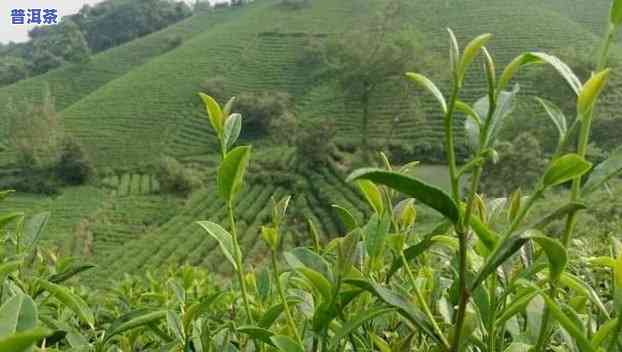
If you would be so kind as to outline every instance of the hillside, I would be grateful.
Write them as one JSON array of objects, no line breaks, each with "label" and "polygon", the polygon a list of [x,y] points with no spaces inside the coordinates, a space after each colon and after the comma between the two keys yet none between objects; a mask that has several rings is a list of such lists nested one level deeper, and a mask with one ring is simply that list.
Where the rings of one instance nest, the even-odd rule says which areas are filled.
[{"label": "hillside", "polygon": [[[158,194],[150,175],[123,172],[107,186],[71,189],[56,199],[17,194],[14,203],[2,204],[30,210],[52,209],[59,225],[47,239],[76,255],[89,255],[101,266],[99,273],[114,276],[168,263],[186,262],[205,265],[215,271],[224,271],[226,264],[214,241],[206,237],[194,222],[201,219],[222,220],[224,213],[216,192],[209,160],[216,152],[216,141],[207,122],[197,95],[202,82],[211,77],[224,77],[228,95],[257,91],[284,91],[292,95],[298,119],[330,119],[336,124],[338,144],[349,145],[358,141],[360,106],[344,94],[331,78],[315,81],[307,68],[297,62],[309,37],[319,39],[336,36],[365,21],[384,4],[385,0],[314,0],[311,7],[295,10],[282,7],[277,0],[258,0],[250,5],[211,13],[201,13],[164,30],[94,56],[88,64],[67,67],[0,89],[0,105],[12,99],[38,99],[43,85],[49,84],[66,130],[81,141],[98,167],[128,170],[157,160],[165,154],[187,161],[199,161],[208,172],[206,186],[183,200]],[[454,0],[431,2],[417,0],[408,2],[400,20],[415,27],[423,40],[427,55],[445,56],[447,45],[446,27],[452,27],[461,42],[481,33],[490,32],[495,35],[489,48],[498,61],[498,70],[523,51],[551,51],[568,48],[594,48],[607,10],[607,1],[589,11],[572,11],[560,0],[543,3],[535,0],[515,1]],[[360,205],[361,195],[344,182],[344,170],[337,164],[323,169],[303,171],[293,175],[302,187],[290,188],[253,182],[246,189],[237,208],[243,221],[241,235],[244,251],[257,261],[261,261],[266,247],[257,238],[258,228],[267,219],[269,198],[305,190],[295,196],[296,208],[320,225],[320,231],[325,238],[338,234],[343,228],[329,204],[334,203],[355,208],[359,216],[370,210]],[[372,138],[381,145],[393,130],[393,139],[413,145],[418,143],[441,144],[442,122],[435,100],[418,90],[401,91],[389,81],[372,100]],[[603,102],[602,115],[614,115],[619,112],[622,93],[622,77],[615,76]],[[484,81],[468,86],[462,99],[471,102],[484,94]],[[519,79],[524,96],[538,93],[537,80]],[[245,142],[261,145],[257,152],[261,156],[268,154],[270,141],[254,139]],[[185,39],[177,48],[166,47],[166,38],[177,35]],[[286,163],[291,163],[292,151],[273,145]],[[458,140],[462,144],[462,120],[456,121]],[[71,209],[73,193],[80,201],[79,211]],[[542,113],[527,118],[546,121]],[[1,157],[5,164],[10,163],[10,153]],[[444,77],[445,72],[434,72],[433,76]],[[399,122],[393,126],[395,115],[400,116]],[[0,113],[0,123],[8,119]],[[478,74],[475,67],[470,76]]]}]

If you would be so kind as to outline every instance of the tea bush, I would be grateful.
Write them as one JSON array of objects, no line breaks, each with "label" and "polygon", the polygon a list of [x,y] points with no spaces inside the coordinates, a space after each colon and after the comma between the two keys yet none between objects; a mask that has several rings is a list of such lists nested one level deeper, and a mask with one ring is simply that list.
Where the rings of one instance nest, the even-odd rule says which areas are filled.
[{"label": "tea bush", "polygon": [[[453,32],[449,29],[451,84],[447,97],[430,79],[416,72],[406,73],[407,78],[433,96],[441,109],[444,129],[443,148],[449,171],[449,192],[413,176],[417,162],[397,167],[382,153],[382,167],[357,169],[346,180],[360,189],[359,199],[336,198],[329,188],[315,185],[318,198],[292,201],[281,189],[267,186],[243,192],[252,150],[251,146],[235,146],[242,131],[243,116],[234,112],[233,100],[223,106],[209,95],[199,93],[218,143],[217,197],[208,201],[226,225],[204,219],[196,226],[217,243],[222,265],[230,268],[233,279],[215,280],[203,271],[185,267],[168,275],[145,275],[145,280],[125,279],[103,296],[65,285],[67,280],[90,267],[39,249],[36,243],[50,214],[39,214],[27,220],[18,212],[0,216],[0,226],[6,237],[0,273],[3,290],[0,309],[0,351],[57,350],[117,351],[148,350],[181,351],[486,351],[622,351],[622,244],[613,237],[595,257],[586,257],[571,246],[582,228],[579,215],[592,205],[592,195],[622,171],[622,147],[611,152],[606,160],[595,166],[586,160],[594,110],[611,71],[607,68],[608,50],[622,21],[622,1],[615,1],[610,12],[609,27],[595,72],[582,81],[570,67],[554,56],[539,52],[522,53],[498,73],[494,59],[486,47],[492,36],[487,33],[474,38],[461,51]],[[576,119],[570,121],[552,101],[541,101],[558,133],[557,147],[529,191],[514,190],[507,198],[487,198],[481,194],[481,181],[488,162],[498,157],[498,136],[510,113],[519,89],[509,85],[513,78],[534,65],[545,65],[561,76],[576,96]],[[294,241],[308,246],[286,247],[288,208],[312,201],[338,202],[331,208],[340,220],[339,226],[327,226],[329,238],[322,236],[312,216],[308,217],[309,241]],[[488,93],[473,104],[460,100],[469,67],[481,56]],[[465,129],[471,153],[463,165],[458,165],[454,118],[459,111],[467,116]],[[568,183],[570,188],[562,199],[547,203],[543,215],[534,211],[536,203]],[[417,217],[425,209],[438,213],[439,223],[428,231],[421,228]],[[272,208],[264,208],[252,224],[238,220],[265,204],[253,200],[273,196]],[[263,263],[250,261],[257,245],[270,253]],[[197,245],[191,241],[172,257],[177,263]],[[176,244],[173,236],[157,255],[166,256]],[[261,234],[262,243],[244,235],[249,227]],[[318,177],[309,167],[306,178]],[[154,260],[131,256],[128,261]],[[616,216],[615,208],[603,211]],[[313,216],[331,218],[326,212]]]}]

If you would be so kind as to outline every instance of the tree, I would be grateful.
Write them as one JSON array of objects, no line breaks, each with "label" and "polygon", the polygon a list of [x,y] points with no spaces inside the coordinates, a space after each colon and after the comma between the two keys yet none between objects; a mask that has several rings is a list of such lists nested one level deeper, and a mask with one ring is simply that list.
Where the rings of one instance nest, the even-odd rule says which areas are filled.
[{"label": "tree", "polygon": [[84,35],[76,23],[70,20],[63,20],[58,26],[38,27],[28,32],[32,40],[31,49],[31,70],[38,74],[46,72],[67,62],[80,63],[88,61],[90,57],[90,51]]},{"label": "tree", "polygon": [[343,36],[328,41],[324,49],[325,62],[336,76],[339,84],[345,92],[361,104],[361,146],[364,157],[368,158],[369,143],[368,138],[368,131],[370,116],[370,99],[380,85],[390,80],[400,77],[412,67],[416,54],[420,48],[415,40],[413,31],[400,26],[397,20],[401,7],[401,1],[391,1],[382,13],[373,20],[369,26],[360,30],[353,31]]},{"label": "tree", "polygon": [[28,75],[28,71],[26,61],[19,57],[7,56],[0,59],[0,86],[5,85],[11,84],[27,77]]},{"label": "tree", "polygon": [[71,138],[65,138],[62,143],[60,150],[60,154],[58,162],[56,166],[57,177],[64,183],[70,185],[77,185],[84,184],[93,175],[94,171],[90,161],[87,156],[82,147],[77,141]]}]

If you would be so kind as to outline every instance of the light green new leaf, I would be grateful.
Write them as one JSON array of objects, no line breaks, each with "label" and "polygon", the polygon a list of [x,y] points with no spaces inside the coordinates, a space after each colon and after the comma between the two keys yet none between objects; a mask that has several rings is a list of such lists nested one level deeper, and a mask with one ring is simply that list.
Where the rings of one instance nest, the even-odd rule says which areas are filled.
[{"label": "light green new leaf", "polygon": [[211,124],[215,132],[220,136],[221,136],[223,132],[224,122],[224,116],[220,106],[216,100],[210,96],[203,93],[199,93],[199,95],[205,105],[209,118]]},{"label": "light green new leaf", "polygon": [[460,213],[456,204],[453,200],[444,190],[428,184],[416,178],[403,175],[398,173],[372,168],[365,168],[354,171],[348,178],[348,182],[361,179],[370,180],[377,184],[382,184],[416,199],[420,202],[438,211],[454,223],[460,222]]},{"label": "light green new leaf", "polygon": [[558,107],[553,103],[547,100],[536,97],[536,100],[540,103],[547,113],[547,115],[557,128],[559,135],[559,144],[565,136],[567,132],[567,121],[566,117],[559,107]]},{"label": "light green new leaf", "polygon": [[5,302],[0,309],[0,338],[4,338],[16,332],[21,332],[35,328],[37,324],[38,315],[36,306],[32,299],[28,296],[23,294],[18,294]]},{"label": "light green new leaf", "polygon": [[466,103],[463,102],[459,100],[457,100],[455,104],[455,109],[460,112],[461,112],[467,116],[471,121],[472,119],[472,123],[479,127],[481,124],[482,118],[478,113],[476,110]]},{"label": "light green new leaf", "polygon": [[585,116],[587,112],[591,110],[606,84],[609,76],[610,69],[606,69],[599,72],[592,76],[585,84],[582,88],[577,101],[577,110],[582,119]]},{"label": "light green new leaf", "polygon": [[567,154],[554,161],[544,175],[543,180],[543,186],[546,188],[561,184],[567,182],[583,175],[591,169],[592,164],[579,155],[577,154]]},{"label": "light green new leaf", "polygon": [[543,235],[537,232],[533,232],[527,237],[540,245],[546,254],[549,262],[550,274],[551,279],[554,281],[558,280],[560,276],[564,271],[568,262],[568,258],[567,251],[560,241]]},{"label": "light green new leaf", "polygon": [[330,340],[329,346],[333,346],[329,350],[336,350],[340,340],[355,330],[361,325],[366,322],[373,321],[376,317],[396,311],[396,308],[377,307],[359,313],[351,319],[345,322],[345,324],[335,331],[335,335]]},{"label": "light green new leaf", "polygon": [[238,139],[240,135],[242,122],[242,115],[236,113],[229,116],[225,122],[223,138],[223,143],[227,150],[231,148],[235,143]]},{"label": "light green new leaf", "polygon": [[460,61],[460,49],[455,35],[453,31],[449,28],[447,29],[449,36],[449,41],[450,45],[449,46],[450,66],[453,74],[457,75],[458,71],[458,65]]},{"label": "light green new leaf", "polygon": [[385,244],[386,237],[388,234],[391,224],[391,218],[387,214],[380,216],[377,214],[373,214],[366,226],[366,231],[365,246],[368,254],[372,259],[382,255]]},{"label": "light green new leaf", "polygon": [[594,167],[587,181],[582,189],[582,195],[585,196],[597,190],[610,179],[622,173],[622,145],[611,152],[606,160]]},{"label": "light green new leaf", "polygon": [[492,34],[487,33],[479,36],[473,39],[472,41],[468,43],[464,50],[458,69],[459,75],[458,77],[461,82],[467,70],[470,64],[471,64],[482,48],[492,37]]},{"label": "light green new leaf", "polygon": [[48,330],[41,328],[35,328],[27,331],[16,333],[6,337],[0,339],[0,351],[7,352],[25,352],[29,351],[34,344],[50,335],[50,333]]},{"label": "light green new leaf", "polygon": [[223,116],[223,117],[227,117],[231,115],[233,107],[233,105],[236,101],[236,97],[231,97],[225,105],[223,109],[222,108]]},{"label": "light green new leaf", "polygon": [[240,146],[227,153],[218,170],[218,175],[217,180],[220,196],[228,203],[232,203],[235,197],[242,187],[243,180],[250,157],[251,150],[251,146]]},{"label": "light green new leaf", "polygon": [[45,280],[37,279],[35,280],[43,289],[47,291],[59,301],[74,312],[78,317],[83,322],[93,329],[95,321],[93,313],[90,308],[82,298],[70,291],[65,287],[54,284]]},{"label": "light green new leaf", "polygon": [[422,75],[412,72],[405,74],[408,78],[417,83],[429,91],[436,99],[439,103],[443,112],[443,113],[447,113],[447,104],[445,99],[443,95],[436,85],[432,81],[426,77]]},{"label": "light green new leaf", "polygon": [[276,335],[271,337],[273,344],[277,347],[279,351],[284,352],[304,352],[303,346],[301,346],[294,340],[288,336],[282,335]]},{"label": "light green new leaf", "polygon": [[196,223],[209,233],[219,244],[221,250],[225,256],[230,262],[235,270],[238,270],[235,254],[237,252],[239,253],[239,250],[237,251],[232,237],[230,233],[217,224],[209,221],[200,221]]},{"label": "light green new leaf", "polygon": [[162,309],[161,311],[149,312],[137,315],[126,321],[118,323],[113,323],[110,330],[106,333],[105,341],[117,335],[139,327],[146,326],[150,324],[155,323],[166,318],[168,312]]},{"label": "light green new leaf", "polygon": [[372,207],[377,214],[382,214],[384,211],[384,203],[381,191],[374,183],[368,180],[363,179],[356,182],[356,183],[359,188],[368,202]]},{"label": "light green new leaf", "polygon": [[359,227],[357,219],[353,216],[351,212],[347,209],[338,205],[333,204],[332,207],[336,212],[348,233]]},{"label": "light green new leaf", "polygon": [[596,352],[587,338],[583,332],[585,329],[579,326],[577,326],[575,321],[567,316],[558,304],[552,299],[548,295],[542,294],[542,295],[551,314],[559,323],[575,340],[577,344],[582,352]]}]

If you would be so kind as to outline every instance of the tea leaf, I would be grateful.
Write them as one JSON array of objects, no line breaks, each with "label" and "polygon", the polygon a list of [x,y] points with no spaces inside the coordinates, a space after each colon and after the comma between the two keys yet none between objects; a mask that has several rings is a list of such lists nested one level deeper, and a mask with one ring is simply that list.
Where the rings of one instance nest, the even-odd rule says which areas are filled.
[{"label": "tea leaf", "polygon": [[348,178],[348,182],[361,179],[370,180],[377,184],[381,184],[389,187],[414,198],[421,202],[438,211],[454,223],[459,223],[460,219],[460,214],[457,205],[449,195],[441,189],[426,183],[418,179],[393,172],[385,171],[380,169],[364,168],[353,172]]},{"label": "tea leaf", "polygon": [[469,119],[471,119],[474,124],[479,127],[481,125],[481,121],[482,119],[478,112],[473,109],[470,105],[459,100],[455,102],[455,107],[457,111],[461,112],[466,115]]},{"label": "tea leaf", "polygon": [[366,227],[366,233],[367,235],[365,241],[366,249],[369,256],[373,259],[381,255],[385,245],[385,241],[391,225],[391,218],[387,214],[380,216],[377,214],[373,214]]},{"label": "tea leaf", "polygon": [[[274,305],[267,310],[266,311],[258,322],[258,326],[265,329],[269,329],[272,325],[279,317],[283,313],[284,309],[284,304],[280,303]],[[290,306],[304,302],[300,298],[291,298],[287,300],[288,307]]]},{"label": "tea leaf", "polygon": [[266,329],[261,327],[248,325],[244,325],[237,328],[238,332],[245,334],[249,336],[253,339],[261,341],[269,345],[276,347],[271,338],[274,336],[274,333]]},{"label": "tea leaf", "polygon": [[162,310],[160,311],[150,312],[145,314],[141,314],[121,323],[113,323],[113,324],[107,334],[104,341],[108,340],[116,335],[121,334],[125,332],[142,326],[146,326],[152,323],[165,319],[168,311]]},{"label": "tea leaf", "polygon": [[598,189],[609,180],[622,172],[622,145],[611,152],[606,160],[594,167],[582,189],[582,195],[585,196],[597,190]]},{"label": "tea leaf", "polygon": [[618,317],[613,319],[609,320],[600,327],[592,337],[590,342],[593,348],[598,349],[598,347],[602,346],[606,340],[609,335],[614,331],[618,322]]},{"label": "tea leaf", "polygon": [[31,248],[35,246],[38,242],[41,235],[50,217],[51,213],[49,211],[36,214],[28,219],[25,223],[24,230],[24,235],[23,239],[25,247]]},{"label": "tea leaf", "polygon": [[78,317],[81,320],[94,330],[94,315],[90,308],[82,298],[70,291],[65,287],[54,284],[45,280],[37,279],[35,280],[43,289],[47,291],[59,301],[74,312]]},{"label": "tea leaf", "polygon": [[426,77],[422,75],[412,72],[405,74],[408,78],[417,83],[429,91],[436,99],[439,103],[443,112],[443,113],[447,113],[447,104],[445,99],[443,95],[436,85],[430,80]]},{"label": "tea leaf", "polygon": [[351,319],[345,322],[345,324],[335,331],[335,335],[331,339],[328,345],[333,347],[329,350],[336,350],[340,340],[355,330],[361,325],[366,322],[372,321],[375,318],[384,314],[391,313],[397,310],[394,308],[379,307],[377,308],[373,308],[359,313]]},{"label": "tea leaf", "polygon": [[545,252],[548,258],[551,278],[554,281],[558,280],[560,276],[564,271],[568,262],[568,258],[567,251],[562,244],[558,240],[536,233],[532,233],[527,237],[539,244]]},{"label": "tea leaf", "polygon": [[332,281],[331,265],[321,256],[305,247],[298,247],[284,253],[287,263],[294,269],[303,266],[310,268],[320,273],[325,276],[327,280]]},{"label": "tea leaf", "polygon": [[495,325],[501,326],[515,315],[525,310],[530,301],[541,292],[532,288],[528,288],[524,293],[516,297],[503,309],[501,313],[496,320]]},{"label": "tea leaf", "polygon": [[0,339],[0,351],[21,352],[25,352],[30,351],[31,347],[36,343],[41,340],[50,335],[50,333],[47,329],[39,328],[35,328],[27,331],[16,333],[6,337]]},{"label": "tea leaf", "polygon": [[368,180],[362,179],[357,181],[357,184],[363,194],[369,203],[377,214],[382,214],[384,210],[384,204],[382,195],[379,188],[372,182]]},{"label": "tea leaf", "polygon": [[547,115],[557,128],[559,135],[559,143],[563,139],[567,132],[567,120],[563,112],[553,103],[547,100],[536,97],[536,99],[543,107],[547,113]]},{"label": "tea leaf", "polygon": [[0,338],[4,338],[16,332],[21,332],[35,328],[37,324],[38,317],[37,308],[33,300],[28,296],[24,294],[18,294],[5,302],[0,309]]},{"label": "tea leaf", "polygon": [[223,114],[223,118],[228,117],[230,118],[231,113],[233,108],[233,104],[235,103],[237,98],[235,97],[231,97],[225,105],[225,106],[222,110]]},{"label": "tea leaf", "polygon": [[505,69],[499,81],[498,87],[498,91],[503,90],[517,71],[523,66],[536,63],[546,63],[552,66],[566,81],[573,90],[577,96],[581,93],[582,85],[580,81],[567,64],[563,62],[558,58],[552,55],[538,52],[531,52],[529,53],[524,53],[515,58]]},{"label": "tea leaf", "polygon": [[567,154],[555,160],[544,174],[543,181],[543,187],[547,188],[567,182],[583,175],[591,169],[592,164],[579,155],[577,154]]},{"label": "tea leaf", "polygon": [[577,101],[577,110],[582,119],[588,111],[591,110],[606,84],[609,76],[610,69],[606,69],[594,75],[588,80],[582,88]]},{"label": "tea leaf", "polygon": [[560,277],[559,280],[562,285],[566,286],[578,294],[588,297],[592,303],[596,306],[605,317],[609,317],[609,313],[607,309],[601,300],[596,290],[589,285],[578,277],[569,273],[570,272],[563,272]]},{"label": "tea leaf", "polygon": [[501,241],[489,256],[477,275],[471,286],[471,291],[474,291],[488,276],[496,271],[498,267],[515,254],[529,239],[524,235],[510,235]]},{"label": "tea leaf", "polygon": [[238,139],[240,135],[241,129],[242,116],[239,114],[233,114],[228,117],[225,123],[223,137],[223,144],[227,150],[233,146]]},{"label": "tea leaf", "polygon": [[616,260],[614,271],[615,292],[614,297],[614,302],[616,314],[619,316],[622,316],[622,254],[620,254]]},{"label": "tea leaf", "polygon": [[347,232],[350,232],[359,227],[357,219],[353,216],[351,212],[347,209],[338,205],[333,204],[332,206],[336,211]]},{"label": "tea leaf", "polygon": [[299,345],[296,341],[291,338],[287,336],[281,335],[276,335],[271,337],[271,340],[276,347],[277,347],[279,351],[284,352],[304,352],[303,347]]},{"label": "tea leaf", "polygon": [[[520,89],[517,84],[511,92],[503,91],[499,92],[495,110],[491,117],[487,133],[483,138],[484,148],[492,146],[500,131],[506,118],[511,114],[514,108],[514,100]],[[474,109],[479,116],[487,117],[489,114],[490,105],[488,95],[479,99],[474,105]],[[477,147],[479,147],[479,142],[481,138],[478,131],[477,138]],[[482,121],[482,125],[486,125],[486,121]]]},{"label": "tea leaf", "polygon": [[458,67],[458,77],[461,82],[469,66],[486,43],[492,38],[492,34],[487,33],[479,36],[475,38],[470,42],[467,45],[464,50],[460,63]]},{"label": "tea leaf", "polygon": [[251,147],[246,146],[242,146],[234,149],[227,153],[218,170],[218,182],[219,192],[222,198],[228,203],[232,203],[234,198],[240,190],[243,182],[243,180],[250,157]]},{"label": "tea leaf", "polygon": [[196,223],[201,226],[205,231],[217,241],[223,254],[232,265],[235,271],[239,270],[236,262],[234,253],[236,253],[236,249],[231,234],[230,234],[218,224],[208,221],[200,221]]},{"label": "tea leaf", "polygon": [[166,324],[169,330],[173,332],[173,335],[177,338],[179,342],[183,343],[185,340],[185,335],[182,326],[181,320],[176,312],[168,311],[166,313]]},{"label": "tea leaf", "polygon": [[222,134],[224,125],[224,118],[223,113],[220,106],[216,100],[210,96],[203,93],[198,93],[203,102],[206,108],[210,122],[214,130],[219,136]]},{"label": "tea leaf", "polygon": [[51,275],[48,279],[50,282],[58,284],[66,281],[70,279],[76,275],[85,271],[95,268],[95,265],[89,264],[83,265],[72,265],[65,270],[55,275]]},{"label": "tea leaf", "polygon": [[447,29],[449,36],[449,41],[450,45],[449,48],[450,66],[454,75],[458,75],[458,65],[460,61],[460,49],[455,35],[453,31],[449,28]]},{"label": "tea leaf", "polygon": [[519,212],[521,208],[522,193],[521,192],[520,188],[513,192],[513,193],[510,199],[510,206],[508,210],[508,220],[511,222],[515,219]]},{"label": "tea leaf", "polygon": [[303,266],[295,268],[296,271],[302,274],[321,295],[325,302],[330,302],[332,299],[332,284],[326,279],[324,275],[314,270]]},{"label": "tea leaf", "polygon": [[547,295],[541,295],[544,299],[548,308],[552,315],[559,323],[575,340],[581,351],[596,352],[583,332],[585,330],[581,327],[576,325],[571,318],[566,315],[556,302]]},{"label": "tea leaf", "polygon": [[424,333],[433,338],[438,342],[442,344],[442,339],[434,333],[434,331],[430,323],[425,316],[420,311],[415,310],[409,299],[403,296],[398,293],[382,287],[376,284],[363,279],[346,279],[345,282],[349,284],[360,288],[372,293],[384,302],[390,306],[398,309],[401,315],[408,319]]}]

